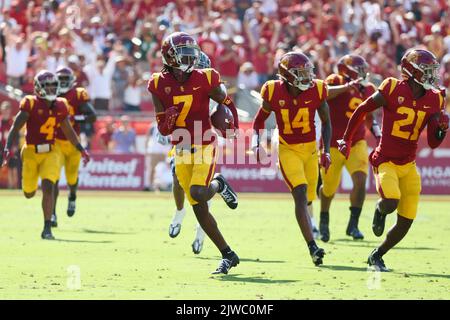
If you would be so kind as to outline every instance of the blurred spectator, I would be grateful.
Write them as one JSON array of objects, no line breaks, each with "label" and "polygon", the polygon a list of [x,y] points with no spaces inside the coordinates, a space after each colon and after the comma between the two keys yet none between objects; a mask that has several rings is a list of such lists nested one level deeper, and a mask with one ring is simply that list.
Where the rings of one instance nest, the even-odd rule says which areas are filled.
[{"label": "blurred spectator", "polygon": [[136,152],[136,134],[135,130],[131,127],[130,122],[130,118],[127,116],[121,116],[120,120],[121,122],[120,126],[113,133],[111,142],[112,144],[112,148],[113,152],[123,154]]},{"label": "blurred spectator", "polygon": [[8,84],[14,87],[21,87],[24,81],[24,77],[26,73],[27,67],[27,61],[30,55],[30,38],[22,34],[18,34],[14,35],[14,33],[19,31],[16,29],[12,30],[6,25],[4,26],[5,42],[5,51],[6,57],[5,59],[7,80]]},{"label": "blurred spectator", "polygon": [[237,85],[239,89],[254,90],[258,90],[260,86],[259,84],[258,75],[254,70],[253,66],[251,62],[247,62],[243,63],[240,69],[237,80]]},{"label": "blurred spectator", "polygon": [[156,166],[161,162],[165,163],[169,152],[172,147],[167,137],[162,136],[158,133],[156,120],[154,121],[149,130],[146,136],[145,147],[146,145],[146,153],[148,157],[148,177],[149,189],[154,189],[155,180],[156,176],[155,171]]},{"label": "blurred spectator", "polygon": [[219,49],[217,56],[217,68],[220,73],[222,78],[229,88],[235,88],[239,71],[240,66],[243,62],[245,53],[236,46],[233,41],[229,36],[225,34],[221,34],[222,48]]},{"label": "blurred spectator", "polygon": [[89,92],[94,102],[94,106],[96,110],[101,111],[105,111],[109,110],[109,103],[112,96],[112,80],[113,74],[115,70],[116,58],[116,53],[112,51],[107,63],[103,57],[99,57],[94,64],[88,64],[85,66],[83,71],[85,72],[88,78],[89,82]]},{"label": "blurred spectator", "polygon": [[[2,150],[6,144],[8,133],[11,128],[13,123],[13,119],[11,107],[11,103],[8,101],[3,101],[0,106],[0,150]],[[7,164],[8,180],[8,188],[12,189],[14,188],[18,188],[18,168],[19,164],[18,153],[19,149],[18,145],[18,141],[14,141],[10,149],[12,156]]]},{"label": "blurred spectator", "polygon": [[108,151],[112,151],[112,137],[115,131],[115,125],[114,121],[112,117],[107,117],[104,121],[106,126],[99,130],[98,135],[98,139],[100,147],[100,150],[107,152]]},{"label": "blurred spectator", "polygon": [[129,76],[130,72],[125,57],[119,55],[116,59],[116,65],[112,77],[112,98],[110,102],[110,110],[114,110],[123,109],[124,105],[124,98],[125,90],[128,84]]},{"label": "blurred spectator", "polygon": [[144,80],[140,79],[135,72],[130,75],[128,79],[128,83],[125,89],[124,96],[124,110],[126,111],[137,112],[141,111],[140,107],[141,101],[141,93],[142,95],[141,88],[142,84],[144,84]]}]

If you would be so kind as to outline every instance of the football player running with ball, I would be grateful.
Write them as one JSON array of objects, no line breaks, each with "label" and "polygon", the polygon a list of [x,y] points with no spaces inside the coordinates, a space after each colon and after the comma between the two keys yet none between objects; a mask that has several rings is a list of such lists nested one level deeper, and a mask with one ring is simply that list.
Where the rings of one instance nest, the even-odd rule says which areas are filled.
[{"label": "football player running with ball", "polygon": [[217,138],[212,134],[209,112],[209,104],[210,98],[219,103],[226,103],[230,108],[237,124],[237,112],[221,85],[220,76],[214,69],[193,69],[200,55],[200,49],[194,38],[184,32],[177,32],[170,35],[163,41],[161,49],[164,66],[162,72],[154,74],[148,84],[148,89],[152,96],[157,116],[158,130],[163,136],[172,135],[171,141],[175,146],[175,172],[179,182],[185,193],[202,228],[222,254],[222,259],[214,274],[227,274],[230,269],[239,263],[239,259],[235,252],[231,250],[221,233],[214,218],[209,211],[207,202],[218,192],[231,209],[236,209],[238,202],[237,196],[223,176],[219,174],[214,174],[216,158],[216,151],[215,142]]},{"label": "football player running with ball", "polygon": [[12,127],[9,133],[6,145],[1,158],[1,163],[5,164],[11,155],[10,148],[22,127],[26,124],[26,142],[21,151],[22,161],[22,188],[26,198],[32,198],[35,194],[38,187],[38,179],[41,178],[43,195],[42,202],[42,207],[44,215],[44,228],[41,235],[42,239],[50,240],[54,239],[51,229],[51,218],[54,208],[54,186],[59,177],[60,165],[59,153],[55,144],[55,135],[57,127],[60,126],[63,133],[81,154],[85,165],[90,159],[89,155],[81,145],[75,132],[70,123],[68,100],[57,97],[58,87],[58,80],[54,74],[46,70],[42,70],[34,77],[34,87],[35,95],[24,96],[20,104],[20,110],[16,116]]},{"label": "football player running with ball", "polygon": [[386,215],[397,210],[397,221],[389,231],[384,242],[369,255],[368,264],[380,271],[389,271],[384,262],[382,257],[405,237],[416,216],[421,188],[421,179],[415,163],[416,151],[420,134],[426,126],[428,143],[431,148],[436,148],[442,143],[449,125],[449,118],[444,109],[444,99],[443,92],[437,88],[438,84],[439,64],[435,56],[430,51],[419,49],[411,49],[406,52],[401,61],[402,80],[391,78],[384,79],[377,92],[363,102],[353,113],[343,137],[339,142],[338,149],[347,159],[351,151],[354,137],[366,114],[383,106],[382,129],[382,137],[377,147],[370,156],[370,161],[373,167],[378,192],[381,198],[376,205],[372,228],[375,235],[379,237],[384,233]]},{"label": "football player running with ball", "polygon": [[[358,127],[352,141],[353,145],[348,160],[337,150],[337,140],[341,138],[352,114],[359,104],[375,92],[376,88],[373,84],[368,82],[368,65],[364,58],[355,54],[349,54],[342,57],[337,64],[338,74],[332,74],[325,80],[331,90],[335,86],[344,87],[340,90],[334,91],[333,97],[330,92],[327,100],[330,107],[330,115],[332,127],[331,154],[333,161],[328,171],[321,170],[322,185],[320,189],[320,197],[321,207],[319,228],[321,241],[328,242],[330,238],[329,225],[329,211],[332,200],[340,182],[343,166],[347,168],[353,183],[353,188],[350,194],[350,218],[346,230],[346,234],[354,239],[363,239],[364,237],[358,227],[359,218],[365,198],[366,184],[368,169],[368,156],[367,143],[365,139],[365,127],[363,123]],[[378,142],[381,134],[380,128],[370,112],[366,117],[366,125],[371,131]]]},{"label": "football player running with ball", "polygon": [[[177,179],[175,172],[175,148],[173,148],[170,153],[170,162],[173,178],[173,185],[172,190],[176,208],[175,214],[169,227],[169,236],[173,238],[177,237],[181,230],[182,223],[186,214],[186,211],[184,207],[185,194]],[[202,251],[205,235],[204,231],[198,223],[197,225],[195,238],[191,246],[194,254],[198,254]],[[204,52],[200,52],[200,56],[195,66],[196,69],[204,69],[211,68],[211,62],[208,56]],[[158,142],[164,145],[170,143],[168,137],[161,136],[158,131]],[[210,99],[210,112],[218,103]],[[212,200],[208,200],[208,205],[210,208]],[[224,84],[220,85],[226,90]],[[235,126],[239,125],[236,121]]]},{"label": "football player running with ball", "polygon": [[314,264],[318,265],[323,264],[324,250],[318,247],[313,237],[312,229],[307,207],[307,203],[313,201],[316,196],[316,187],[318,179],[318,155],[315,134],[315,126],[314,119],[316,111],[318,111],[322,124],[323,149],[320,159],[320,164],[326,171],[331,163],[330,152],[331,126],[328,105],[326,101],[328,93],[327,85],[321,80],[314,79],[313,65],[307,56],[298,52],[290,52],[281,57],[278,67],[280,80],[271,80],[265,83],[261,90],[262,105],[255,117],[253,127],[252,149],[258,160],[263,162],[266,157],[266,152],[260,144],[260,131],[264,129],[264,124],[271,112],[275,113],[277,125],[279,132],[279,165],[283,176],[294,198],[296,219],[307,245]]},{"label": "football player running with ball", "polygon": [[[92,123],[96,121],[96,113],[91,103],[86,89],[82,87],[75,87],[76,78],[72,70],[67,67],[60,67],[55,71],[59,82],[59,90],[58,95],[66,99],[69,104],[69,114],[71,124],[77,134],[80,135],[80,123]],[[66,137],[61,127],[57,127],[56,132],[56,143],[61,158],[60,165],[64,166],[69,192],[67,214],[70,218],[75,214],[76,204],[76,195],[78,183],[78,175],[79,165],[81,158],[81,152],[75,148]],[[59,193],[58,180],[55,186],[55,199],[54,212],[52,216],[52,226],[57,227],[56,204]]]}]

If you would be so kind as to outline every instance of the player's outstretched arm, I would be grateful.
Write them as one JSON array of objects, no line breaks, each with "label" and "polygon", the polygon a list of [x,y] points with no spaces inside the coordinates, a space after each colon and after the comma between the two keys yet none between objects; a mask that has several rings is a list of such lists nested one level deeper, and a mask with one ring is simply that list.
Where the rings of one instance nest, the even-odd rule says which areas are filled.
[{"label": "player's outstretched arm", "polygon": [[372,95],[359,105],[357,109],[353,112],[352,116],[348,122],[346,130],[342,139],[338,141],[338,150],[347,158],[350,152],[351,145],[353,136],[359,126],[364,120],[366,114],[375,110],[381,107],[386,104],[386,101],[382,94],[378,91]]},{"label": "player's outstretched arm", "polygon": [[97,119],[97,115],[95,110],[92,104],[88,102],[87,102],[80,105],[80,110],[82,114],[82,115],[75,116],[75,121],[80,122],[90,123],[94,123]]},{"label": "player's outstretched arm", "polygon": [[331,164],[330,148],[331,138],[331,134],[332,130],[329,112],[329,107],[326,101],[323,102],[318,109],[318,113],[322,123],[322,137],[324,149],[321,154],[320,161],[320,165],[324,168],[326,172]]},{"label": "player's outstretched arm", "polygon": [[86,165],[90,160],[90,156],[88,152],[84,149],[79,140],[76,133],[72,127],[70,123],[69,117],[67,116],[61,123],[61,128],[63,132],[66,137],[81,153],[83,160],[84,165]]},{"label": "player's outstretched arm", "polygon": [[427,126],[427,140],[428,144],[432,149],[436,148],[441,144],[445,137],[449,126],[449,116],[443,110],[441,113],[437,113],[432,116],[428,121]]},{"label": "player's outstretched arm", "polygon": [[357,85],[363,80],[362,78],[358,78],[358,79],[350,81],[343,85],[328,85],[328,91],[327,100],[329,100],[333,99],[341,94],[346,92],[350,90],[353,87],[358,90]]},{"label": "player's outstretched arm", "polygon": [[25,111],[21,110],[20,110],[15,118],[12,126],[8,134],[8,136],[6,144],[0,155],[1,156],[0,163],[0,167],[4,165],[11,156],[10,150],[13,143],[17,138],[20,130],[21,130],[26,123],[29,117],[29,113]]}]

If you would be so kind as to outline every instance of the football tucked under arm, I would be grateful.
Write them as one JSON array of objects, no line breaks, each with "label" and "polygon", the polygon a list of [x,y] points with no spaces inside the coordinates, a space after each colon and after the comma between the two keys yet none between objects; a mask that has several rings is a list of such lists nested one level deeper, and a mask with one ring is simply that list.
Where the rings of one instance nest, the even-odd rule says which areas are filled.
[{"label": "football tucked under arm", "polygon": [[234,123],[234,128],[237,129],[239,128],[239,121],[238,116],[237,109],[234,103],[230,97],[228,95],[225,100],[223,102],[224,105],[227,106],[233,115]]}]

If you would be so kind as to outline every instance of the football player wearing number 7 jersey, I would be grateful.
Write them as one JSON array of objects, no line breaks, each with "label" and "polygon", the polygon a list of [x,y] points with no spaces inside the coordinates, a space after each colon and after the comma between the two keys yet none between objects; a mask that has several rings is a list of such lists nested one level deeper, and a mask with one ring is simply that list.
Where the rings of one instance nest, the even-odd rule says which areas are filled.
[{"label": "football player wearing number 7 jersey", "polygon": [[230,208],[235,210],[238,204],[237,196],[223,176],[219,174],[214,174],[216,156],[215,137],[212,133],[209,112],[209,105],[210,99],[226,104],[234,114],[234,128],[238,129],[238,121],[237,110],[222,88],[219,74],[213,69],[193,69],[200,55],[200,49],[194,38],[184,32],[177,32],[168,36],[163,42],[161,48],[164,67],[162,72],[154,74],[148,84],[148,89],[151,94],[157,115],[158,130],[164,136],[171,135],[171,140],[175,147],[175,173],[181,186],[185,193],[202,228],[220,251],[222,255],[222,259],[215,273],[227,274],[230,269],[239,263],[239,259],[235,252],[231,250],[221,233],[214,218],[209,211],[207,202],[218,192]]},{"label": "football player wearing number 7 jersey", "polygon": [[328,91],[327,86],[322,80],[314,79],[313,65],[307,56],[298,52],[289,52],[281,57],[278,67],[280,80],[271,80],[265,83],[261,90],[262,105],[254,120],[253,128],[252,149],[258,161],[265,162],[266,154],[260,143],[260,131],[264,129],[265,121],[269,116],[271,112],[275,113],[279,136],[279,167],[294,199],[296,218],[307,245],[314,264],[318,265],[322,264],[325,251],[317,246],[313,236],[311,223],[307,208],[307,204],[315,199],[318,179],[318,155],[315,134],[315,126],[314,119],[316,110],[319,114],[322,124],[323,150],[320,157],[320,165],[327,170],[331,164],[330,151],[331,127],[328,105],[326,101]]},{"label": "football player wearing number 7 jersey", "polygon": [[46,70],[42,70],[34,77],[34,87],[35,95],[24,96],[20,104],[20,110],[16,116],[12,127],[9,133],[6,145],[1,157],[0,162],[3,166],[11,155],[9,150],[22,127],[26,124],[26,142],[21,151],[22,161],[22,188],[26,198],[32,198],[35,194],[38,187],[38,179],[41,178],[43,195],[42,206],[44,217],[44,227],[41,237],[48,240],[54,239],[51,229],[51,218],[54,208],[54,186],[59,176],[60,164],[59,153],[55,144],[55,135],[56,129],[59,125],[65,136],[81,153],[85,165],[90,158],[88,153],[81,145],[75,132],[70,124],[68,100],[57,97],[58,87],[58,80],[54,74]]},{"label": "football player wearing number 7 jersey", "polygon": [[411,49],[406,52],[401,61],[402,80],[388,78],[383,81],[377,92],[363,102],[354,112],[348,124],[342,139],[338,141],[338,149],[344,156],[348,157],[356,130],[367,113],[383,107],[382,128],[382,137],[377,147],[370,156],[370,161],[372,165],[376,181],[377,190],[381,198],[376,205],[372,227],[375,236],[381,236],[384,231],[386,215],[397,210],[397,220],[395,224],[389,231],[384,242],[369,255],[368,264],[380,271],[389,271],[382,257],[405,237],[416,216],[421,186],[421,179],[415,163],[416,151],[420,134],[427,126],[427,139],[430,147],[435,148],[439,146],[445,137],[449,124],[449,118],[444,109],[444,91],[438,89],[439,64],[435,56],[429,51],[420,49]]}]

